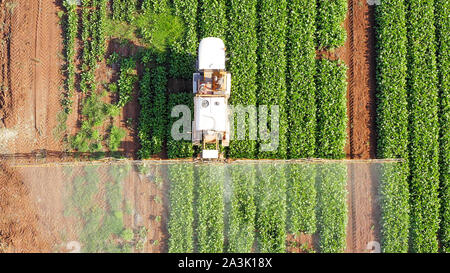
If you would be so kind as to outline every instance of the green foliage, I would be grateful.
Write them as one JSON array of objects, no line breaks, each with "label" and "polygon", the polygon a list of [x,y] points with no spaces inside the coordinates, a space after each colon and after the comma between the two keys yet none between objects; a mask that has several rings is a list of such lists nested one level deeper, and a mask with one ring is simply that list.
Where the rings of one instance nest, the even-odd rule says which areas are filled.
[{"label": "green foliage", "polygon": [[450,36],[447,34],[450,33],[450,4],[448,0],[435,0],[435,18],[437,41],[438,46],[437,51],[437,62],[439,71],[440,117],[440,176],[441,190],[440,194],[441,202],[441,216],[440,239],[442,247],[442,252],[450,253],[450,76],[448,72],[450,69]]},{"label": "green foliage", "polygon": [[438,246],[437,235],[440,221],[439,212],[440,207],[438,194],[439,186],[439,147],[438,139],[439,135],[438,118],[438,81],[436,61],[436,51],[434,17],[434,0],[407,0],[409,10],[408,17],[408,77],[410,120],[410,161],[411,179],[410,184],[412,208],[411,213],[411,247],[413,252],[438,252]]},{"label": "green foliage", "polygon": [[[378,156],[382,158],[401,158],[408,160],[408,148],[409,144],[408,131],[408,111],[406,83],[407,67],[407,50],[406,11],[403,0],[390,0],[376,6],[377,65],[377,95],[378,99],[377,114],[378,140],[377,139]],[[409,235],[409,208],[408,199],[409,195],[408,182],[409,167],[406,162],[401,168],[388,166],[383,170],[380,190],[382,198],[381,206],[382,216],[382,252],[407,252]]]},{"label": "green foliage", "polygon": [[[286,98],[286,77],[285,73],[286,67],[286,54],[285,56],[287,19],[286,8],[287,0],[264,0],[259,3],[259,28],[258,71],[258,105],[266,105],[269,109],[269,118],[271,114],[270,106],[279,105],[279,131],[277,135],[279,136],[279,144],[277,150],[273,151],[259,151],[258,158],[287,158],[287,133]],[[259,141],[260,146],[268,142],[263,140],[260,131]],[[271,134],[272,128],[268,128],[268,133]],[[268,118],[268,124],[270,124],[270,119]]]},{"label": "green foliage", "polygon": [[316,9],[315,0],[293,0],[288,3],[289,12],[288,21],[289,25],[287,34],[288,38],[287,50],[288,68],[287,82],[288,90],[288,117],[289,135],[288,154],[289,158],[304,158],[313,157],[315,154],[316,108],[314,75],[316,74],[315,69],[315,40],[314,42]]},{"label": "green foliage", "polygon": [[126,132],[125,130],[115,126],[112,126],[110,132],[108,146],[109,144],[109,150],[112,151],[117,151],[120,145],[121,141],[125,138],[126,134]]},{"label": "green foliage", "polygon": [[[198,0],[172,0],[174,8],[174,14],[180,18],[181,18],[184,23],[184,31],[181,36],[170,45],[169,75],[174,78],[192,79],[192,74],[195,70],[196,57],[198,44],[197,25],[197,18]],[[178,90],[182,92],[187,90]]]},{"label": "green foliage", "polygon": [[188,105],[189,109],[193,109],[193,95],[190,93],[174,93],[169,95],[168,110],[169,120],[167,128],[167,151],[169,159],[180,158],[185,158],[192,157],[194,153],[194,149],[190,140],[174,140],[171,136],[171,129],[174,122],[181,118],[181,113],[179,117],[170,117],[171,111],[172,108],[177,105]]},{"label": "green foliage", "polygon": [[[227,46],[231,53],[228,68],[232,75],[232,90],[230,103],[234,105],[240,105],[244,106],[251,105],[256,106],[257,102],[256,94],[257,84],[256,86],[257,64],[257,46],[258,46],[256,29],[257,25],[256,0],[232,0],[229,4],[229,31],[227,41]],[[257,140],[249,140],[247,132],[245,140],[237,140],[237,135],[234,136],[235,140],[231,141],[229,153],[229,156],[235,158],[256,158]],[[248,120],[245,122],[248,127]],[[245,117],[248,118],[248,113]]]},{"label": "green foliage", "polygon": [[131,57],[122,59],[120,67],[120,75],[117,83],[119,91],[119,98],[117,104],[118,107],[124,107],[131,99],[131,98],[135,83],[139,80],[136,74],[136,61]]},{"label": "green foliage", "polygon": [[182,35],[183,31],[183,26],[182,22],[180,18],[172,14],[169,9],[168,9],[163,12],[159,13],[155,12],[145,13],[140,15],[136,17],[135,24],[137,28],[138,32],[145,42],[149,44],[157,50],[161,51],[165,51],[168,45],[172,43],[176,40]]},{"label": "green foliage", "polygon": [[224,249],[224,209],[223,184],[225,176],[225,166],[221,165],[214,165],[205,165],[197,166],[196,171],[196,179],[197,183],[195,187],[196,193],[196,221],[197,251],[200,253],[221,253]]},{"label": "green foliage", "polygon": [[139,101],[141,106],[141,110],[139,119],[138,134],[141,146],[139,153],[140,158],[148,158],[152,155],[161,153],[163,149],[164,140],[166,136],[166,120],[165,113],[167,113],[166,102],[167,73],[163,63],[165,59],[158,55],[154,55],[149,53],[141,60],[148,65],[149,65],[147,58],[156,60],[156,64],[153,68],[147,67],[140,82],[140,92]]},{"label": "green foliage", "polygon": [[316,95],[317,115],[317,156],[323,158],[344,158],[344,149],[346,142],[347,114],[346,97],[347,87],[346,74],[347,68],[342,62],[330,61],[325,59],[317,60],[317,72],[316,83],[317,91]]},{"label": "green foliage", "polygon": [[398,163],[388,164],[390,163],[382,165],[381,176],[381,182],[379,192],[380,196],[381,218],[381,242],[382,252],[387,253],[408,253],[409,226],[409,215],[410,211],[409,200],[409,193],[407,180],[408,168],[407,163]]},{"label": "green foliage", "polygon": [[318,181],[317,185],[318,205],[317,219],[318,221],[319,246],[322,253],[336,253],[343,252],[346,246],[346,230],[348,218],[347,215],[347,193],[346,189],[347,175],[347,168],[345,164],[334,163],[330,164],[318,165]]},{"label": "green foliage", "polygon": [[317,203],[316,196],[317,195],[315,186],[316,176],[316,172],[315,165],[307,164],[289,164],[288,169],[287,204],[288,204],[287,211],[288,214],[287,219],[287,227],[290,233],[294,233],[303,232],[309,234],[314,234],[316,230],[316,216],[315,211]]},{"label": "green foliage", "polygon": [[132,229],[128,228],[127,228],[123,230],[120,235],[121,238],[126,241],[130,241],[133,240],[134,236],[134,233]]},{"label": "green foliage", "polygon": [[[65,9],[64,26],[64,53],[66,61],[65,82],[66,91],[63,95],[61,102],[63,110],[66,114],[70,114],[72,111],[73,100],[72,99],[75,89],[75,62],[74,58],[75,54],[75,41],[77,36],[78,16],[76,10],[76,5],[72,5],[65,1],[63,3]],[[66,120],[65,118],[64,122],[65,124]]]},{"label": "green foliage", "polygon": [[378,101],[377,112],[378,138],[377,142],[378,150],[378,156],[382,158],[408,158],[408,116],[406,84],[407,64],[406,56],[407,52],[406,46],[407,42],[406,33],[406,12],[403,0],[385,0],[383,5],[376,5],[377,39],[377,91]]},{"label": "green foliage", "polygon": [[343,23],[346,17],[347,11],[347,0],[317,0],[317,25],[316,38],[319,49],[325,48],[332,49],[339,47],[344,45],[346,38],[347,34],[345,29]]},{"label": "green foliage", "polygon": [[226,0],[199,0],[199,17],[198,21],[199,31],[199,35],[200,39],[208,37],[219,37],[225,41],[226,29],[227,29],[226,6]]},{"label": "green foliage", "polygon": [[228,241],[227,252],[246,253],[251,253],[255,237],[254,235],[256,211],[255,194],[256,168],[252,165],[230,165],[231,183],[231,200],[229,216]]},{"label": "green foliage", "polygon": [[280,253],[285,252],[286,228],[286,187],[285,166],[271,163],[269,164],[260,164],[256,191],[257,196],[256,201],[257,206],[256,227],[258,231],[258,244],[259,252],[266,253]]},{"label": "green foliage", "polygon": [[132,22],[134,19],[134,17],[137,5],[136,0],[112,0],[111,9],[112,7],[112,16],[114,20],[119,20],[123,21]]},{"label": "green foliage", "polygon": [[194,169],[192,164],[176,164],[168,166],[168,172],[170,184],[170,213],[168,226],[169,238],[169,253],[191,253],[194,249],[193,235],[194,231],[193,227],[194,217],[193,201],[194,197]]}]

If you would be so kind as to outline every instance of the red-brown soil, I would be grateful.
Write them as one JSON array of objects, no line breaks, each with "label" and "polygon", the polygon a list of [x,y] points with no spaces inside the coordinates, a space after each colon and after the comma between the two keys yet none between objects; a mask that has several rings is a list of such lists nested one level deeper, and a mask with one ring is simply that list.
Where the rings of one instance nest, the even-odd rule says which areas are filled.
[{"label": "red-brown soil", "polygon": [[[374,9],[366,1],[358,0],[348,0],[349,11],[345,24],[348,35],[346,43],[347,53],[343,57],[349,68],[348,73],[348,112],[349,120],[348,131],[349,135],[347,149],[347,158],[354,159],[366,159],[375,158],[376,149],[375,104],[375,47],[374,24]],[[370,252],[366,248],[370,241],[380,242],[378,221],[380,213],[376,198],[377,194],[377,182],[373,175],[374,171],[368,164],[356,164],[349,164],[349,177],[348,190],[350,194],[348,199],[349,215],[347,234],[347,252]]]},{"label": "red-brown soil", "polygon": [[1,213],[0,222],[0,252],[47,252],[51,250],[47,239],[42,232],[42,228],[38,213],[36,212],[34,204],[30,199],[29,192],[21,177],[5,164],[1,162],[0,167],[0,209]]}]

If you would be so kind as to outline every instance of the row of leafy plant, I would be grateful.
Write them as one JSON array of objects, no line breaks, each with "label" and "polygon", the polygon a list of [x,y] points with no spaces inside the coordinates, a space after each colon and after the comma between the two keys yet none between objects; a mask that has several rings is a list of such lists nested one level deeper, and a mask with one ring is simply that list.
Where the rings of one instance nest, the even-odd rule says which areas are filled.
[{"label": "row of leafy plant", "polygon": [[197,251],[201,253],[222,253],[224,249],[224,193],[225,165],[201,165],[196,168],[195,202],[196,202],[195,212],[196,218],[196,224],[195,228],[197,241]]},{"label": "row of leafy plant", "polygon": [[345,29],[343,25],[346,15],[347,11],[347,0],[318,0],[317,3],[317,26],[316,37],[317,45],[319,49],[333,49],[344,45],[346,38],[347,34]]},{"label": "row of leafy plant", "polygon": [[255,220],[256,215],[255,192],[257,170],[254,165],[247,164],[249,165],[234,165],[230,166],[231,183],[230,187],[231,193],[229,204],[229,217],[227,233],[228,240],[227,251],[234,253],[251,253],[255,237]]},{"label": "row of leafy plant", "polygon": [[227,24],[226,11],[227,11],[226,4],[227,1],[223,0],[199,0],[199,18],[198,16],[199,36],[202,37],[219,37],[225,41],[226,35]]},{"label": "row of leafy plant", "polygon": [[[114,20],[118,20],[122,21],[124,20],[129,22],[133,20],[134,16],[133,16],[136,10],[137,6],[137,1],[135,0],[112,0],[111,6],[112,12],[112,16]],[[150,0],[147,0],[143,2],[147,2]]]},{"label": "row of leafy plant", "polygon": [[409,157],[408,150],[409,141],[408,134],[408,121],[409,115],[408,111],[406,82],[407,70],[407,49],[406,8],[403,0],[389,0],[380,5],[376,6],[377,61],[377,69],[376,73],[378,105],[377,104],[378,156],[382,158],[402,158],[406,161],[401,168],[387,166],[382,176],[380,192],[383,197],[381,204],[382,216],[382,252],[408,252],[409,226],[408,179],[409,167],[407,162]]},{"label": "row of leafy plant", "polygon": [[438,94],[438,82],[436,60],[434,13],[433,1],[425,0],[418,1],[407,1],[408,5],[407,21],[408,33],[408,75],[407,82],[408,86],[410,117],[410,159],[411,179],[410,183],[412,208],[411,213],[411,250],[415,252],[438,252],[439,211],[440,205],[438,194],[439,188],[439,155]]},{"label": "row of leafy plant", "polygon": [[285,252],[286,230],[286,183],[287,185],[285,169],[286,166],[273,164],[261,164],[259,168],[258,178],[256,188],[256,198],[257,210],[256,227],[258,231],[257,238],[259,252],[266,253],[274,253]]},{"label": "row of leafy plant", "polygon": [[314,157],[315,153],[316,125],[316,108],[315,95],[316,89],[314,79],[316,73],[315,62],[316,55],[315,48],[315,41],[316,1],[310,0],[296,0],[288,2],[288,8],[289,14],[288,19],[289,27],[287,43],[288,69],[287,81],[288,91],[288,119],[289,133],[288,158],[305,158]]},{"label": "row of leafy plant", "polygon": [[450,36],[447,34],[450,33],[450,3],[448,0],[435,0],[435,18],[437,42],[437,57],[439,84],[440,107],[439,111],[440,125],[440,177],[441,190],[440,194],[441,204],[441,216],[440,239],[443,252],[450,253],[450,76],[448,72],[450,69]]},{"label": "row of leafy plant", "polygon": [[[286,57],[285,53],[286,45],[287,17],[287,0],[278,1],[272,0],[267,0],[259,2],[258,57],[258,75],[257,79],[258,87],[258,94],[257,101],[258,105],[264,105],[269,108],[268,121],[266,125],[259,122],[260,129],[259,132],[259,140],[260,150],[257,158],[286,158],[287,154],[287,135],[286,92]],[[266,132],[260,128],[272,123],[273,120],[275,125],[278,121],[278,133],[276,128],[267,128]],[[279,117],[272,111],[271,106],[279,106]],[[278,136],[278,143],[270,143],[271,136]],[[264,151],[261,151],[263,146],[272,145]]]},{"label": "row of leafy plant", "polygon": [[[257,85],[256,81],[257,75],[257,49],[258,45],[257,38],[257,13],[256,8],[257,4],[257,0],[233,0],[228,3],[229,7],[228,19],[229,19],[227,42],[227,48],[231,53],[228,68],[232,75],[232,90],[230,103],[235,106],[239,105],[244,107],[257,105]],[[257,134],[256,128],[250,128],[248,118],[250,118],[249,113],[236,113],[242,117],[246,118],[241,121],[246,127],[246,134],[244,140],[237,140],[237,133],[234,134],[235,139],[230,143],[229,156],[233,158],[255,158],[256,154],[257,143],[256,139],[250,140],[249,136]],[[234,122],[236,129],[238,125],[237,117]],[[257,113],[252,113],[255,117]]]},{"label": "row of leafy plant", "polygon": [[346,230],[348,218],[347,213],[347,192],[346,188],[347,176],[347,168],[345,164],[335,163],[337,164],[331,164],[319,165],[317,171],[319,179],[317,189],[317,201],[318,205],[317,220],[317,226],[318,230],[320,251],[324,253],[335,253],[344,252],[346,245]]},{"label": "row of leafy plant", "polygon": [[168,231],[170,235],[169,242],[169,253],[190,253],[194,251],[194,225],[194,211],[193,207],[194,195],[194,166],[191,164],[175,164],[168,166],[168,175],[170,183],[170,211]]},{"label": "row of leafy plant", "polygon": [[347,125],[347,107],[346,103],[347,83],[346,74],[347,68],[342,61],[332,61],[325,59],[321,59],[317,61],[317,70],[316,81],[317,129],[316,140],[317,144],[316,155],[321,158],[343,158],[345,155],[344,150],[347,135],[346,131]]},{"label": "row of leafy plant", "polygon": [[[198,7],[198,0],[173,0],[173,6],[174,14],[182,19],[184,23],[184,32],[180,39],[175,40],[169,47],[170,54],[169,69],[169,75],[174,78],[191,79],[192,75],[195,70],[196,59],[198,47],[197,15]],[[181,91],[187,91],[186,89]]]},{"label": "row of leafy plant", "polygon": [[317,222],[316,211],[317,202],[316,177],[317,173],[315,165],[307,164],[290,164],[288,173],[287,194],[287,227],[289,232],[295,234],[302,232],[308,234],[314,234],[316,231]]}]

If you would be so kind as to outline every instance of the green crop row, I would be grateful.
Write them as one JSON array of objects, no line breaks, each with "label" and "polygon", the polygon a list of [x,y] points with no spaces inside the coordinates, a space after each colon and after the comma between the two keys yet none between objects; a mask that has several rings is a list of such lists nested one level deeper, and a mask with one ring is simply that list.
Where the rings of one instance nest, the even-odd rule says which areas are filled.
[{"label": "green crop row", "polygon": [[135,11],[136,11],[137,5],[136,0],[112,0],[111,6],[112,10],[112,16],[114,20],[117,20],[130,22],[133,20]]},{"label": "green crop row", "polygon": [[70,4],[66,1],[64,1],[65,13],[65,18],[64,29],[65,33],[64,40],[65,50],[64,48],[66,63],[65,80],[65,84],[67,91],[64,95],[61,101],[63,108],[64,113],[68,115],[72,112],[72,108],[73,102],[72,98],[75,91],[75,59],[74,61],[75,53],[75,41],[77,36],[78,30],[78,15],[76,9],[76,5]]},{"label": "green crop row", "polygon": [[167,150],[168,158],[172,159],[179,158],[187,158],[192,157],[194,153],[194,149],[191,140],[174,140],[171,135],[171,130],[173,123],[180,119],[182,114],[178,117],[170,117],[171,109],[178,105],[188,105],[189,109],[193,109],[193,95],[190,93],[175,93],[169,94],[168,107],[169,111],[168,112],[169,118],[168,116],[167,137]]},{"label": "green crop row", "polygon": [[317,188],[318,204],[318,210],[317,214],[319,242],[320,251],[324,253],[335,253],[344,252],[346,245],[346,230],[348,218],[347,217],[347,192],[346,188],[347,174],[347,168],[345,164],[326,164],[318,167],[318,176],[319,180]]},{"label": "green crop row", "polygon": [[250,253],[252,249],[255,237],[254,235],[256,211],[255,194],[256,168],[252,165],[232,165],[230,170],[231,180],[231,190],[228,235],[228,252],[243,253]]},{"label": "green crop row", "polygon": [[219,37],[225,41],[227,20],[226,15],[226,0],[199,0],[199,17],[198,22],[200,39],[208,37]]},{"label": "green crop row", "polygon": [[347,9],[347,0],[317,0],[317,29],[316,36],[318,48],[320,49],[324,48],[333,49],[344,45],[346,38],[347,34],[343,24],[346,17]]},{"label": "green crop row", "polygon": [[438,49],[437,59],[439,74],[440,104],[440,148],[440,157],[441,203],[441,226],[440,239],[443,251],[449,253],[450,251],[450,76],[448,72],[450,69],[450,36],[447,34],[450,33],[450,4],[449,0],[435,0],[435,19]]},{"label": "green crop row", "polygon": [[[382,158],[399,158],[408,159],[408,147],[409,143],[408,134],[408,110],[406,85],[407,67],[407,46],[406,11],[403,0],[388,0],[376,6],[377,67],[376,75],[377,81],[377,90],[378,104],[377,108],[378,156]],[[401,168],[386,167],[382,176],[380,193],[383,198],[381,203],[382,219],[382,252],[408,252],[409,226],[409,205],[408,200],[409,196],[408,183],[409,166],[406,162]]]},{"label": "green crop row", "polygon": [[[279,128],[278,132],[272,131],[276,128],[268,128],[267,133],[270,135],[275,135],[279,136],[279,141],[278,145],[274,151],[259,151],[258,158],[286,158],[287,154],[287,136],[286,97],[286,56],[285,54],[287,25],[286,0],[264,0],[259,3],[259,28],[258,67],[258,105],[266,105],[269,109],[268,120],[270,125],[270,116],[272,116],[271,106],[279,106],[279,119],[274,121],[279,123]],[[266,124],[259,123],[260,129],[259,142],[260,146],[267,145],[269,141],[263,140],[267,136],[261,135],[261,130]]]},{"label": "green crop row", "polygon": [[289,24],[288,33],[287,53],[288,57],[288,73],[287,77],[288,95],[288,104],[289,108],[288,115],[289,136],[288,153],[289,158],[304,158],[313,157],[315,153],[316,110],[314,77],[316,73],[315,68],[315,40],[314,42],[316,11],[315,0],[295,0],[288,3],[289,13],[288,20]]},{"label": "green crop row", "polygon": [[[257,73],[257,34],[256,30],[257,26],[256,0],[233,0],[228,3],[229,7],[229,11],[228,15],[229,21],[229,27],[227,47],[231,53],[228,68],[232,75],[232,90],[230,103],[234,105],[240,105],[244,106],[251,105],[255,106],[257,103],[256,93],[257,89],[256,79]],[[233,140],[230,146],[229,155],[234,158],[255,158],[257,145],[256,140],[249,140],[249,133],[246,133],[246,140]],[[245,123],[247,127],[249,123],[247,119]],[[238,123],[235,122],[235,129]]]},{"label": "green crop row", "polygon": [[224,207],[223,184],[225,176],[225,166],[211,165],[205,165],[196,167],[196,180],[197,182],[195,187],[196,191],[196,223],[197,251],[201,253],[220,253],[224,251]]},{"label": "green crop row", "polygon": [[438,117],[438,81],[436,61],[434,14],[434,0],[409,0],[407,17],[408,25],[408,78],[410,121],[410,161],[411,179],[410,184],[412,209],[411,214],[411,250],[415,252],[437,252],[438,248],[439,212],[440,207],[438,194],[439,186],[439,153],[438,140],[439,136]]},{"label": "green crop row", "polygon": [[148,62],[145,57],[142,59],[147,67],[141,80],[140,85],[140,95],[139,100],[141,107],[139,130],[138,136],[139,136],[141,147],[139,154],[141,158],[148,158],[152,155],[161,153],[163,148],[164,140],[166,133],[166,120],[163,114],[167,113],[166,104],[166,95],[167,73],[162,63],[163,59],[153,56],[156,61],[156,65],[151,69]]},{"label": "green crop row", "polygon": [[258,179],[256,187],[256,191],[257,199],[256,198],[257,210],[256,227],[258,231],[258,251],[264,253],[280,253],[285,252],[286,228],[286,181],[285,166],[281,165],[267,164],[260,164],[259,167]]},{"label": "green crop row", "polygon": [[[170,67],[169,72],[170,76],[176,78],[191,79],[194,71],[195,73],[195,67],[198,43],[197,30],[197,18],[198,0],[173,0],[174,11],[175,15],[181,18],[184,22],[185,32],[181,39],[174,42],[170,47]],[[185,91],[184,89],[179,91]]]},{"label": "green crop row", "polygon": [[346,100],[347,86],[346,75],[347,67],[341,61],[330,61],[325,59],[317,60],[317,68],[316,85],[317,91],[316,96],[317,114],[317,149],[316,156],[323,158],[344,158],[344,150],[347,134],[346,130],[347,126],[347,111]]},{"label": "green crop row", "polygon": [[170,236],[169,241],[169,253],[190,253],[194,251],[193,231],[194,215],[193,203],[194,199],[194,166],[191,164],[176,164],[168,166],[168,172],[170,184],[170,212],[168,230]]},{"label": "green crop row", "polygon": [[381,218],[381,242],[382,252],[387,253],[408,253],[409,225],[409,215],[410,211],[408,183],[406,178],[408,173],[408,167],[407,163],[394,163],[392,164],[383,164],[381,171],[381,182],[379,192],[380,196]]},{"label": "green crop row", "polygon": [[287,210],[288,214],[287,223],[287,227],[290,233],[295,233],[303,232],[308,234],[312,234],[316,232],[316,213],[317,199],[316,201],[317,192],[315,187],[316,179],[316,169],[314,165],[307,164],[303,165],[299,164],[290,164],[288,170],[287,203],[288,205]]},{"label": "green crop row", "polygon": [[93,18],[92,23],[95,30],[92,37],[95,43],[92,49],[98,61],[103,59],[106,52],[106,41],[105,34],[107,14],[106,10],[107,8],[107,4],[108,0],[95,0],[93,5],[96,9]]},{"label": "green crop row", "polygon": [[138,80],[136,73],[136,61],[131,57],[129,58],[125,58],[121,60],[120,67],[120,73],[119,78],[117,82],[118,88],[118,93],[119,97],[116,105],[121,108],[125,106],[129,102],[131,101],[134,86]]}]

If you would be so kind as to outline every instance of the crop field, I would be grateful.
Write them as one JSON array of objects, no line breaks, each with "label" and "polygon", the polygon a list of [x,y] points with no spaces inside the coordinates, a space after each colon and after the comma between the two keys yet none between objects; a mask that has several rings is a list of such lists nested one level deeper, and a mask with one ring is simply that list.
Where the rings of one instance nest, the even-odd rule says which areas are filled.
[{"label": "crop field", "polygon": [[[91,162],[38,164],[20,164],[2,165],[1,175],[14,173],[14,179],[25,187],[30,207],[26,209],[38,219],[34,231],[45,243],[46,248],[56,252],[106,252],[235,253],[257,253],[314,252],[331,253],[357,251],[348,248],[348,240],[351,236],[348,226],[353,220],[347,201],[357,194],[365,201],[351,205],[359,208],[368,199],[377,199],[377,193],[358,192],[354,193],[347,191],[347,183],[361,183],[350,176],[349,169],[368,169],[377,185],[381,182],[381,172],[385,168],[395,171],[402,165],[398,162],[380,163],[325,161],[308,162],[252,161],[229,163],[204,164],[191,162],[157,161],[124,161],[112,163]],[[383,191],[382,199],[401,200],[402,196],[397,191]],[[376,230],[381,226],[378,216],[370,216]],[[396,216],[395,212],[381,210],[382,215]],[[46,190],[50,182],[53,186],[51,191]],[[380,208],[378,200],[371,205]]]},{"label": "crop field", "polygon": [[[381,252],[450,252],[450,72],[449,39],[450,27],[449,0],[392,0],[370,1],[345,0],[40,0],[0,0],[0,146],[1,188],[19,192],[19,183],[8,182],[7,176],[15,176],[8,166],[70,162],[133,161],[138,163],[115,168],[87,166],[70,168],[58,167],[58,187],[48,193],[58,200],[57,222],[69,227],[52,246],[61,252],[63,241],[81,241],[85,252],[368,252],[368,242],[379,242]],[[192,78],[197,69],[199,41],[206,37],[220,37],[226,46],[226,70],[232,74],[230,105],[243,107],[247,110],[232,117],[235,126],[229,147],[219,147],[225,158],[218,164],[199,164],[198,156],[202,149],[191,144],[192,128],[182,128],[190,137],[179,140],[172,136],[184,117],[193,120],[193,96]],[[345,163],[352,160],[394,160],[397,164],[387,164],[359,166]],[[296,160],[324,160],[333,164],[287,164]],[[173,109],[182,104],[192,113],[179,113]],[[3,233],[0,226],[0,252],[12,250],[3,246]],[[37,249],[51,249],[43,238],[43,244],[33,242]],[[234,164],[236,160],[254,162],[258,164]],[[176,164],[143,164],[150,162],[165,161]],[[23,180],[31,179],[30,173],[21,172]],[[34,201],[24,196],[24,205]],[[46,192],[32,186],[32,192]]]}]

